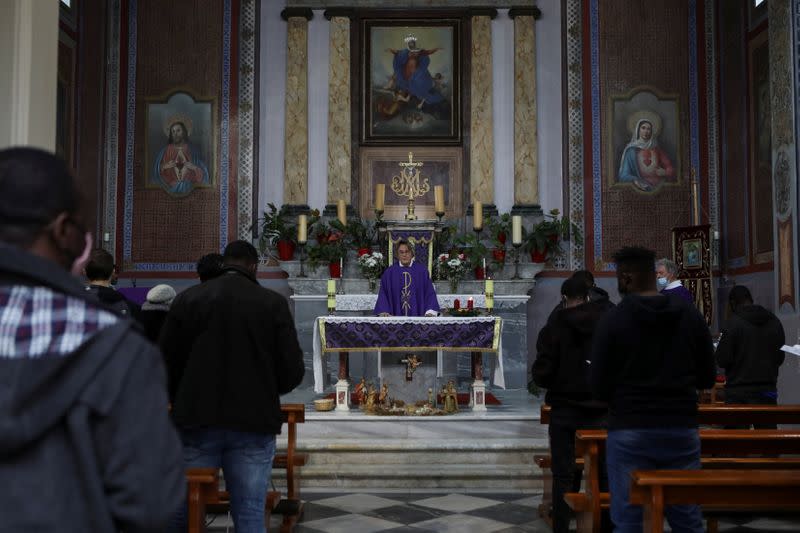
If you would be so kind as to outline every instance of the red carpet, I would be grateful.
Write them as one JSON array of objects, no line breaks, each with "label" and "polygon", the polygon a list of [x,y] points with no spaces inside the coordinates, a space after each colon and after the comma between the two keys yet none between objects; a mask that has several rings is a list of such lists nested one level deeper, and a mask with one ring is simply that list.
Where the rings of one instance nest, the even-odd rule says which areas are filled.
[{"label": "red carpet", "polygon": [[[490,392],[486,392],[485,397],[485,401],[486,405],[502,405],[502,402]],[[457,396],[459,405],[469,405],[469,393],[458,393]],[[355,393],[351,393],[351,405],[356,406],[358,403]],[[437,401],[439,405],[443,405],[443,399],[441,395],[437,395]],[[330,393],[324,397],[330,399],[335,399],[335,393]]]}]

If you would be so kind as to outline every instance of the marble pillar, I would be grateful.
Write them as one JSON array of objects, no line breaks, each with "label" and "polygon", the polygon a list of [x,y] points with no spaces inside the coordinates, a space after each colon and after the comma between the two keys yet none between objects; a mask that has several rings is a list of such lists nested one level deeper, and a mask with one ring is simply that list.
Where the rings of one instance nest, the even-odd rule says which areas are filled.
[{"label": "marble pillar", "polygon": [[494,204],[494,177],[493,173],[494,161],[492,83],[491,16],[480,15],[472,17],[472,36],[470,90],[471,107],[470,124],[470,202],[480,201],[486,204]]},{"label": "marble pillar", "polygon": [[514,128],[514,206],[528,206],[539,205],[539,186],[537,145],[538,141],[536,101],[536,50],[535,23],[534,16],[514,16]]},{"label": "marble pillar", "polygon": [[313,15],[311,10],[301,13],[290,12],[287,8],[283,14],[287,22],[286,105],[284,171],[284,203],[296,206],[306,205],[308,200],[308,93],[307,81],[308,59],[308,21]]},{"label": "marble pillar", "polygon": [[330,20],[330,38],[329,85],[327,193],[327,204],[335,205],[340,198],[350,204],[352,170],[351,121],[350,18],[343,16],[333,16]]}]

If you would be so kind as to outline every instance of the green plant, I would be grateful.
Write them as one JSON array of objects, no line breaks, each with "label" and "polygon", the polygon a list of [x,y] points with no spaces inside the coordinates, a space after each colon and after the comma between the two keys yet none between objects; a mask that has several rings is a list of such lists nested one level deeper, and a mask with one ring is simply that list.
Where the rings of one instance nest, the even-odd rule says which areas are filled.
[{"label": "green plant", "polygon": [[313,269],[322,264],[327,264],[337,262],[347,254],[347,248],[344,233],[335,227],[337,225],[342,226],[337,220],[332,220],[330,225],[320,222],[317,230],[317,235],[321,235],[325,238],[319,239],[318,244],[308,248],[309,267]]},{"label": "green plant", "polygon": [[505,243],[507,239],[511,234],[512,228],[512,219],[510,213],[504,213],[496,217],[491,217],[488,222],[488,227],[491,237],[493,246],[496,248],[505,248]]},{"label": "green plant", "polygon": [[549,256],[561,252],[560,242],[564,240],[569,240],[570,236],[578,245],[582,244],[582,236],[579,227],[571,222],[568,216],[561,217],[559,209],[553,209],[546,215],[544,219],[533,227],[531,231],[526,234],[524,238],[524,247],[526,251],[537,251],[541,253],[545,253]]},{"label": "green plant", "polygon": [[266,255],[270,247],[274,247],[280,239],[295,242],[297,229],[296,225],[290,222],[290,215],[288,211],[288,207],[284,204],[279,210],[274,203],[267,203],[268,209],[264,211],[262,216],[258,219],[257,223],[260,229],[259,234],[258,247],[262,255]]},{"label": "green plant", "polygon": [[474,269],[482,266],[484,260],[488,254],[488,249],[476,234],[470,233],[471,234],[461,235],[454,239],[454,244],[458,247],[463,248],[465,254],[469,262]]},{"label": "green plant", "polygon": [[349,241],[357,248],[371,248],[375,241],[376,232],[373,224],[368,221],[364,221],[358,216],[349,219],[346,227],[341,226],[341,223],[337,220],[331,223],[336,222],[338,226],[342,228]]}]

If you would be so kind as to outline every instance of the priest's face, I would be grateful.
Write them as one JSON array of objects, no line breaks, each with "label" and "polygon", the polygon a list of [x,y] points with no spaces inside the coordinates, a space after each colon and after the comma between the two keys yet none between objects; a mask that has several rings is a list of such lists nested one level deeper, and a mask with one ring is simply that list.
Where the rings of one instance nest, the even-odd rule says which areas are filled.
[{"label": "priest's face", "polygon": [[402,266],[408,266],[413,258],[412,252],[409,246],[403,244],[398,247],[397,252],[399,261]]}]

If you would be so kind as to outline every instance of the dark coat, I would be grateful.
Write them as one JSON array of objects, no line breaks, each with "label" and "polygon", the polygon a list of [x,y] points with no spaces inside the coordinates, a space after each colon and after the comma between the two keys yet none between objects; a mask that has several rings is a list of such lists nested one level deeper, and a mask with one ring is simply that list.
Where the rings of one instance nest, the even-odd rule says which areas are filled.
[{"label": "dark coat", "polygon": [[89,284],[85,287],[85,291],[90,294],[102,304],[123,316],[139,321],[141,321],[140,313],[141,309],[139,305],[129,300],[123,295],[113,288],[100,285]]},{"label": "dark coat", "polygon": [[289,392],[301,382],[304,374],[303,355],[286,299],[278,294],[261,286],[250,273],[236,267],[227,267],[220,276],[182,292],[173,302],[161,333],[160,343],[168,368],[170,397],[173,403],[173,419],[179,428],[209,427],[268,434],[279,434],[281,427],[279,395]]},{"label": "dark coat", "polygon": [[715,354],[718,366],[725,369],[726,381],[726,389],[738,388],[762,391],[775,391],[779,368],[784,360],[785,354],[780,348],[785,344],[785,334],[781,323],[775,315],[760,305],[747,305],[739,308],[732,314],[722,329],[720,341]]},{"label": "dark coat", "polygon": [[602,318],[594,336],[590,380],[594,397],[609,402],[609,429],[627,429],[661,427],[697,427],[697,389],[707,389],[713,386],[716,374],[711,337],[705,321],[695,307],[677,296],[650,296],[628,295]]},{"label": "dark coat", "polygon": [[[0,244],[0,321],[0,330],[16,339],[16,343],[2,345],[0,360],[0,483],[5,489],[0,504],[3,531],[54,531],[77,532],[163,531],[181,504],[186,502],[182,447],[167,411],[166,379],[160,352],[139,333],[136,325],[103,309],[71,275],[52,263],[18,249]],[[27,289],[37,290],[28,303],[24,302]],[[20,314],[1,312],[16,305]]]},{"label": "dark coat", "polygon": [[547,390],[545,401],[554,407],[561,406],[573,406],[605,410],[606,404],[592,400],[588,379],[592,340],[596,327],[602,316],[613,306],[606,298],[605,301],[596,301],[569,308],[564,308],[553,313],[548,323],[540,332],[537,342],[537,356],[532,369],[532,376],[535,383]]}]

